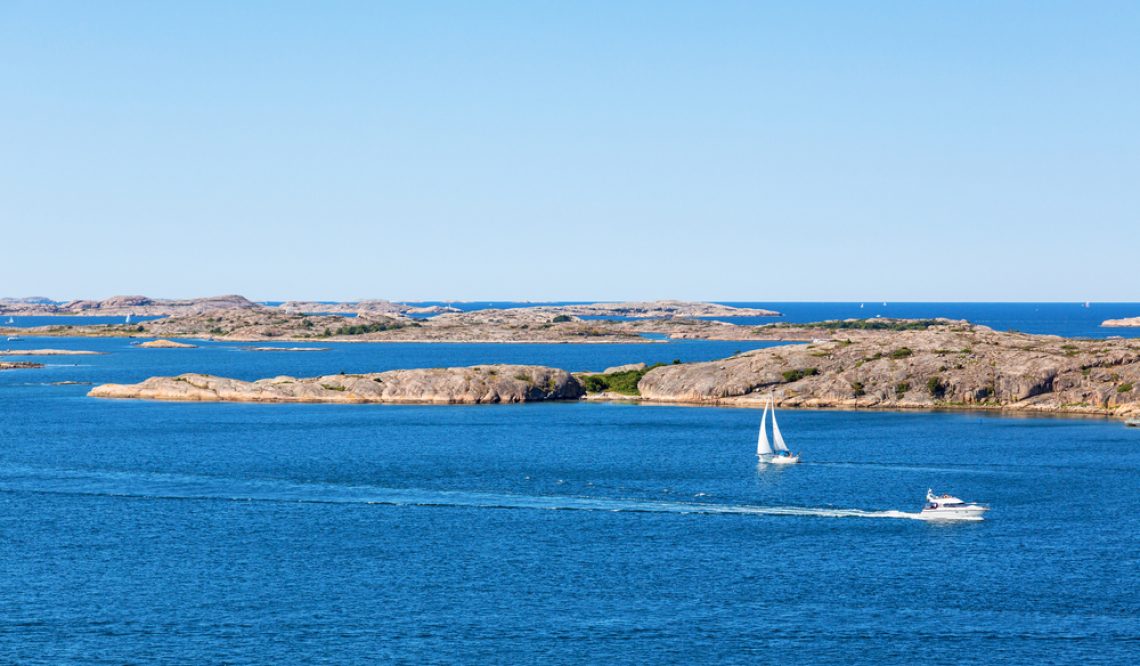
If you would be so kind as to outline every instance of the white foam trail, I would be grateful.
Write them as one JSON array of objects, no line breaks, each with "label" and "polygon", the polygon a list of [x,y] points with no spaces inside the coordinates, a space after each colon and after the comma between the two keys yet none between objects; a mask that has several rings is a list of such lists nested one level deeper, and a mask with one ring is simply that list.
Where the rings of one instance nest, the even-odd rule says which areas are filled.
[{"label": "white foam trail", "polygon": [[554,495],[524,495],[462,491],[395,488],[314,483],[298,483],[269,480],[244,480],[164,474],[121,472],[98,472],[8,467],[0,470],[0,491],[159,499],[349,504],[356,503],[375,505],[502,509],[657,513],[713,515],[743,515],[926,520],[921,514],[894,510],[878,511],[824,507],[769,506]]},{"label": "white foam trail", "polygon": [[854,468],[877,468],[888,469],[893,471],[898,470],[943,473],[963,473],[989,475],[1013,475],[1019,472],[1015,469],[1000,469],[995,466],[941,466],[933,465],[925,466],[911,465],[903,463],[885,462],[853,462],[843,461],[821,462],[814,461],[809,463],[801,462],[801,465],[811,464],[820,466]]}]

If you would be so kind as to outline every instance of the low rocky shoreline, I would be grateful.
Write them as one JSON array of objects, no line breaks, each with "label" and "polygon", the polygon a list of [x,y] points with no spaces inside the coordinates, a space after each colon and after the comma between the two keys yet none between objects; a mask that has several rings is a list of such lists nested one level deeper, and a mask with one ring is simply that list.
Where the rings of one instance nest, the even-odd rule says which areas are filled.
[{"label": "low rocky shoreline", "polygon": [[43,368],[43,364],[32,362],[0,362],[0,370],[21,369]]},{"label": "low rocky shoreline", "polygon": [[5,350],[0,350],[0,356],[66,356],[89,355],[101,355],[105,352],[83,350],[49,349],[35,349],[21,350],[7,349]]},{"label": "low rocky shoreline", "polygon": [[576,399],[584,394],[581,384],[567,371],[539,366],[505,365],[487,365],[460,368],[401,370],[364,374],[341,374],[301,379],[283,376],[251,382],[198,374],[185,374],[174,377],[155,377],[133,385],[106,384],[93,388],[87,395],[102,398],[133,398],[161,400],[211,402],[221,401],[287,403],[402,403],[455,404],[513,403],[534,401]]},{"label": "low rocky shoreline", "polygon": [[290,377],[247,382],[199,375],[152,378],[136,385],[103,385],[89,392],[94,397],[271,402],[415,402],[445,404],[581,399],[629,399],[643,402],[755,406],[768,395],[783,407],[862,409],[969,409],[1032,413],[1092,414],[1125,418],[1140,414],[1140,340],[1073,340],[1060,337],[997,332],[983,326],[945,320],[855,320],[785,328],[796,335],[829,335],[810,344],[792,344],[756,350],[717,361],[650,367],[634,363],[591,375],[538,366],[481,366],[297,379]]}]

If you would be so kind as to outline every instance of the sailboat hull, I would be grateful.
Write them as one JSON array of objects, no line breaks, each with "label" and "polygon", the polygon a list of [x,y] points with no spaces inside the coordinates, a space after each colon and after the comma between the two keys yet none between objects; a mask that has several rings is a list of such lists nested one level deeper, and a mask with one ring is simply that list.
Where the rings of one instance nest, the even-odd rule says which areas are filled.
[{"label": "sailboat hull", "polygon": [[766,456],[759,456],[760,462],[769,464],[782,465],[796,464],[800,460],[798,455],[770,455]]}]

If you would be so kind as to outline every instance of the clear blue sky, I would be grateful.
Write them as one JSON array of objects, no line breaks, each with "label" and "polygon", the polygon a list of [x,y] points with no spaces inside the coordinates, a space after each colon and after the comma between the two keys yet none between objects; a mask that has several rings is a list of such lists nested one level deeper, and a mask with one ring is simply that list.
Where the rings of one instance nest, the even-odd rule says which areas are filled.
[{"label": "clear blue sky", "polygon": [[0,295],[66,298],[132,293],[176,297],[238,292],[257,299],[574,299],[681,298],[734,300],[1140,300],[1140,2],[516,2],[73,2],[2,0],[0,21]]}]

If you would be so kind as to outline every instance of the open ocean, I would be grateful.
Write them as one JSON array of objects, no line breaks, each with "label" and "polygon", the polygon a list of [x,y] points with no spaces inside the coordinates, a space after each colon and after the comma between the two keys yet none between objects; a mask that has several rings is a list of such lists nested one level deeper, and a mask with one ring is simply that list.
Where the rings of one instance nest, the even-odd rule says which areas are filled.
[{"label": "open ocean", "polygon": [[[1099,418],[1028,418],[954,412],[780,411],[781,429],[804,463],[787,469],[758,469],[754,462],[757,410],[597,403],[467,406],[260,405],[103,401],[84,397],[90,383],[138,381],[150,375],[197,371],[247,378],[502,362],[538,363],[584,371],[635,361],[708,360],[763,344],[695,341],[624,345],[324,344],[328,351],[259,353],[233,343],[203,343],[199,349],[138,349],[125,339],[29,338],[8,347],[92,349],[105,355],[38,358],[48,367],[0,373],[0,664],[427,663],[1132,664],[1140,654],[1140,512],[1140,429]],[[1077,336],[1136,335],[1140,329],[1100,329],[1104,318],[1140,315],[1137,304],[877,304],[762,303],[794,321],[857,316],[952,316],[1003,329]],[[985,523],[935,524],[913,519],[929,487],[993,506]]]}]

